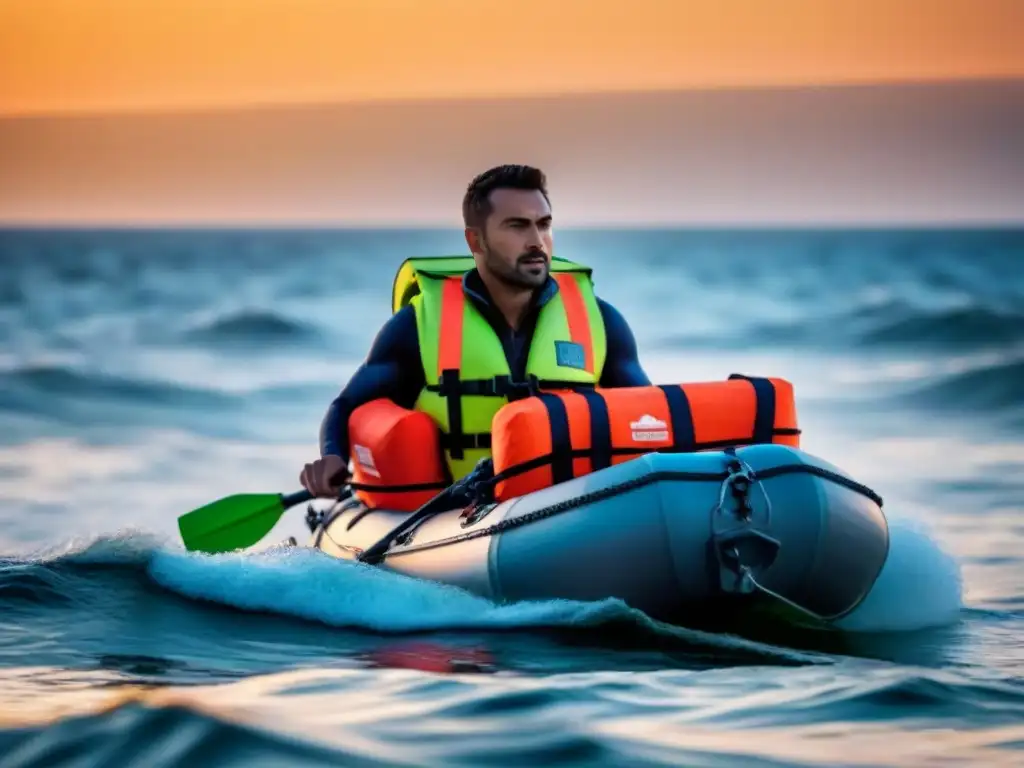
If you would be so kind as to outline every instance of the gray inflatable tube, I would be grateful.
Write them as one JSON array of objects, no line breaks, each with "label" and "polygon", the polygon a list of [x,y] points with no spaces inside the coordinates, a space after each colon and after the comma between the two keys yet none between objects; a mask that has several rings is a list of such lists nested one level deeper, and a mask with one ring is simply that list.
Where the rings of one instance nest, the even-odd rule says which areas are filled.
[{"label": "gray inflatable tube", "polygon": [[[447,510],[427,518],[389,548],[379,567],[415,577],[451,584],[498,602],[559,598],[582,600],[617,598],[659,620],[682,624],[695,615],[770,605],[780,613],[814,622],[830,622],[852,611],[868,595],[888,556],[889,533],[881,498],[837,468],[801,450],[777,444],[759,444],[728,451],[650,454],[502,503]],[[411,514],[365,507],[352,498],[310,519],[311,545],[337,558],[354,559]]]}]

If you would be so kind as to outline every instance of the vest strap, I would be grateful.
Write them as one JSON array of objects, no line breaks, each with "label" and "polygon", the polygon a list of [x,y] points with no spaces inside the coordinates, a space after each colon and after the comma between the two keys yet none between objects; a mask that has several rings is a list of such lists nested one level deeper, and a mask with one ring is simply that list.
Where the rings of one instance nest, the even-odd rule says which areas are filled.
[{"label": "vest strap", "polygon": [[451,457],[456,460],[463,460],[465,448],[460,440],[463,433],[461,400],[460,373],[462,358],[462,344],[465,298],[460,278],[455,275],[445,279],[442,288],[440,335],[438,351],[438,369],[439,391],[446,393],[446,403],[449,431],[455,438],[455,443],[449,447]]},{"label": "vest strap", "polygon": [[555,485],[573,478],[573,465],[571,437],[567,411],[564,403],[558,396],[548,393],[543,393],[539,396],[548,413],[552,450],[551,466],[553,479]]},{"label": "vest strap", "polygon": [[[442,370],[440,377],[439,391],[448,393],[445,399],[447,410],[449,433],[458,437],[463,435],[462,423],[461,392],[458,368]],[[451,455],[453,459],[460,460],[464,458],[464,448],[457,440],[451,447]]]},{"label": "vest strap", "polygon": [[691,452],[696,450],[695,428],[688,397],[681,386],[661,385],[660,388],[665,396],[669,409],[673,438],[673,444],[671,452]]},{"label": "vest strap", "polygon": [[583,348],[585,369],[589,373],[594,373],[594,352],[592,336],[588,313],[583,297],[578,284],[572,275],[567,273],[557,273],[554,277],[559,287],[566,315],[571,341],[578,344]]},{"label": "vest strap", "polygon": [[612,463],[613,448],[610,419],[606,400],[598,392],[592,390],[578,392],[587,400],[590,418],[591,452],[592,471],[596,471],[610,467]]},{"label": "vest strap", "polygon": [[[425,389],[445,397],[456,396],[479,396],[504,397],[515,400],[537,395],[543,390],[566,389],[595,389],[594,384],[557,380],[539,379],[532,375],[527,377],[527,381],[520,382],[514,381],[510,375],[502,375],[487,379],[461,379],[453,375],[449,375],[441,380],[438,385],[426,385]],[[450,374],[448,370],[444,374]]]},{"label": "vest strap", "polygon": [[440,333],[438,356],[438,375],[449,369],[460,370],[462,357],[462,343],[465,296],[462,289],[461,280],[457,277],[449,277],[444,281],[442,291]]},{"label": "vest strap", "polygon": [[776,416],[776,395],[774,386],[769,379],[761,377],[751,377],[741,374],[731,374],[728,380],[744,380],[750,382],[754,389],[756,401],[756,409],[753,430],[753,442],[758,443],[772,443],[772,436],[778,432],[774,427]]},{"label": "vest strap", "polygon": [[454,451],[459,448],[460,453],[468,449],[490,449],[492,444],[492,436],[488,433],[442,433],[440,436],[440,444],[443,450]]}]

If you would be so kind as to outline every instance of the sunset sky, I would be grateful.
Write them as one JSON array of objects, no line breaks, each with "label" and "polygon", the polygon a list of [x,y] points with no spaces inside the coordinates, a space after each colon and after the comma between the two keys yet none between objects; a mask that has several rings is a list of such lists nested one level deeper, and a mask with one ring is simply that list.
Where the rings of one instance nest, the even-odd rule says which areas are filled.
[{"label": "sunset sky", "polygon": [[493,163],[530,161],[548,171],[562,223],[733,223],[1020,222],[1024,212],[1024,0],[519,0],[513,3],[451,0],[0,0],[0,224],[368,224],[459,224],[458,204],[468,179]]},{"label": "sunset sky", "polygon": [[1015,0],[518,0],[514,3],[445,0],[0,0],[0,114],[17,114],[384,99],[791,84],[1024,77],[1024,1]]}]

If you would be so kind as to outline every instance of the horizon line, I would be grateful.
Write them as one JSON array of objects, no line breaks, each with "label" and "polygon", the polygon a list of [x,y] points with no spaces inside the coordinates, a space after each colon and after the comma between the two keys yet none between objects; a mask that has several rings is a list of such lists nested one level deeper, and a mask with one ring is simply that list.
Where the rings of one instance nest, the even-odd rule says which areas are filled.
[{"label": "horizon line", "polygon": [[[1018,220],[990,219],[972,219],[946,221],[932,220],[772,221],[701,222],[697,221],[666,222],[662,221],[631,222],[577,223],[558,225],[556,231],[568,232],[637,231],[702,231],[715,232],[738,231],[760,232],[781,231],[836,231],[840,230],[881,231],[903,230],[908,231],[1011,231],[1024,230],[1024,217]],[[179,232],[326,233],[418,232],[462,234],[463,227],[432,223],[302,223],[285,221],[280,223],[208,222],[183,221],[179,222],[52,222],[48,223],[4,221],[0,218],[0,233],[23,232],[68,232],[167,233]]]},{"label": "horizon line", "polygon": [[392,107],[430,104],[438,106],[458,104],[518,101],[547,101],[559,99],[589,99],[613,97],[640,97],[656,95],[729,93],[772,93],[814,90],[861,90],[875,88],[982,86],[1024,84],[1024,73],[1006,73],[995,75],[896,77],[889,79],[868,79],[855,77],[814,82],[726,83],[719,85],[702,85],[656,86],[627,89],[621,88],[573,90],[557,89],[526,92],[430,95],[407,94],[376,97],[326,97],[319,99],[309,97],[231,102],[194,102],[179,104],[147,104],[30,109],[13,111],[0,111],[0,121],[28,120],[54,118],[91,118],[173,116],[252,112],[285,109],[309,109],[329,107]]}]

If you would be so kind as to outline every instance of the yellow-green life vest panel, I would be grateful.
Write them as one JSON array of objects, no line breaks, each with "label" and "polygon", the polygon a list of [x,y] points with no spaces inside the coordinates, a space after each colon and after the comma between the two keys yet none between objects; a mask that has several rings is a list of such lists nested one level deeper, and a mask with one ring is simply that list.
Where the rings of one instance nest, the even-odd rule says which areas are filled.
[{"label": "yellow-green life vest panel", "polygon": [[[418,338],[426,384],[414,407],[430,415],[444,435],[446,457],[454,480],[465,476],[481,459],[490,457],[490,431],[494,415],[509,401],[508,390],[500,391],[511,375],[500,339],[487,321],[463,292],[461,280],[466,261],[454,259],[428,259],[407,261],[396,280],[394,295],[404,303],[412,303],[416,315]],[[563,260],[553,272],[560,288],[540,311],[530,345],[525,375],[558,386],[598,384],[606,359],[606,339],[603,321],[593,292],[589,269]],[[463,389],[446,395],[444,384]],[[417,262],[427,262],[424,269],[417,269]],[[449,370],[442,381],[442,370]]]}]

